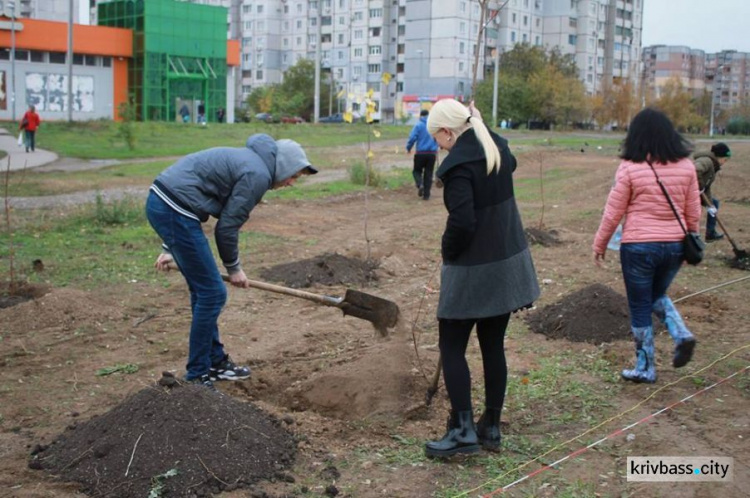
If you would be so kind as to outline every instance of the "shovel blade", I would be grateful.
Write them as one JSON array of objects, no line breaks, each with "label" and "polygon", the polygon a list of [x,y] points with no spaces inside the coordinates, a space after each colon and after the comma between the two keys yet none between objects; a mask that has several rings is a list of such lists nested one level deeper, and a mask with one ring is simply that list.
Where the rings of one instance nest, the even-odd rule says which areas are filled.
[{"label": "shovel blade", "polygon": [[399,313],[399,308],[394,302],[369,294],[359,291],[348,289],[343,300],[341,307],[345,315],[350,315],[370,321],[380,331],[382,335],[387,335],[387,328],[394,327],[398,321]]}]

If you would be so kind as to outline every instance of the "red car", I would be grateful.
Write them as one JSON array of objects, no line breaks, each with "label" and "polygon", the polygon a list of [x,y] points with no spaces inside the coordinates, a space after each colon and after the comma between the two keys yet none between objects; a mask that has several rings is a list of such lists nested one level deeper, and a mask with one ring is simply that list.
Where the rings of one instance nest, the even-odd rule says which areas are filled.
[{"label": "red car", "polygon": [[305,123],[304,119],[298,116],[285,116],[281,118],[281,122],[283,123],[287,123],[296,124]]}]

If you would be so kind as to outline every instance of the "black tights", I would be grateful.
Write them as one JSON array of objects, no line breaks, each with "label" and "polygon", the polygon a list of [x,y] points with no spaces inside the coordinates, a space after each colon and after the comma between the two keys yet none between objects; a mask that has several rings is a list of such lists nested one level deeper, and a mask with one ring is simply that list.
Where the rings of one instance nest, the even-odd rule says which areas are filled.
[{"label": "black tights", "polygon": [[485,384],[486,408],[502,410],[507,382],[507,367],[504,348],[504,338],[510,315],[506,314],[487,318],[458,320],[439,319],[439,346],[443,364],[443,371],[447,391],[454,411],[462,411],[471,410],[471,377],[465,354],[472,328],[476,324],[478,338],[482,354]]}]

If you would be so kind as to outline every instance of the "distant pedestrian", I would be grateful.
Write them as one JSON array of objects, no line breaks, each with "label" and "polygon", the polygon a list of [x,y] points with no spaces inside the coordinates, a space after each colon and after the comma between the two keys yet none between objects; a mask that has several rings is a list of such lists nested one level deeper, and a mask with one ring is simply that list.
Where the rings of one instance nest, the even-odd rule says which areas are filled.
[{"label": "distant pedestrian", "polygon": [[[665,114],[654,109],[646,108],[638,113],[631,122],[624,142],[614,187],[610,190],[603,215],[593,243],[593,260],[598,267],[604,261],[608,242],[625,215],[620,246],[620,258],[630,314],[631,331],[635,342],[635,368],[622,370],[621,375],[627,381],[653,383],[657,380],[652,313],[656,315],[666,327],[675,344],[672,366],[679,369],[691,360],[696,341],[666,292],[685,260],[683,248],[684,226],[691,233],[699,230],[700,210],[698,183],[693,165],[689,159],[690,147]],[[659,183],[664,186],[678,215],[676,215]]]},{"label": "distant pedestrian", "polygon": [[412,130],[406,145],[406,149],[409,154],[415,146],[415,152],[413,164],[413,176],[418,193],[418,196],[424,200],[429,200],[437,154],[438,146],[436,142],[427,130],[426,124],[429,113],[427,110],[421,110],[419,120]]},{"label": "distant pedestrian", "polygon": [[205,124],[206,120],[205,113],[205,104],[201,101],[198,106],[198,110],[197,121],[200,124]]},{"label": "distant pedestrian", "polygon": [[706,236],[706,240],[710,242],[722,239],[724,235],[716,231],[716,214],[719,208],[720,204],[719,200],[712,195],[711,187],[718,173],[722,167],[731,157],[731,151],[725,143],[719,142],[712,146],[710,152],[701,152],[694,154],[694,163],[698,180],[699,187],[701,191],[708,199],[712,205],[707,205],[706,201],[702,198],[700,203],[707,208]]},{"label": "distant pedestrian", "polygon": [[35,106],[31,104],[23,117],[19,126],[19,130],[24,130],[24,137],[25,149],[27,153],[31,150],[31,152],[35,152],[35,137],[36,131],[40,125],[41,121],[40,117],[35,111]]},{"label": "distant pedestrian", "polygon": [[188,123],[190,120],[190,111],[186,103],[185,104],[184,102],[179,111],[179,115],[181,116],[183,123]]},{"label": "distant pedestrian", "polygon": [[224,108],[218,108],[216,116],[218,124],[219,123],[223,123],[224,121],[225,116],[225,112]]}]

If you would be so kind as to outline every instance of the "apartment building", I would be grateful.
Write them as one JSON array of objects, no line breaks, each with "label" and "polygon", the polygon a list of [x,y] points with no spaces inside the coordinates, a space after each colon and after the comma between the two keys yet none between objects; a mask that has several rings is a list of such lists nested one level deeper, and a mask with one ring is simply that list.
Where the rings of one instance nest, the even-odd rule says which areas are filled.
[{"label": "apartment building", "polygon": [[[399,115],[399,102],[429,100],[444,96],[465,96],[470,94],[475,62],[479,65],[478,80],[492,70],[495,48],[502,54],[522,42],[573,55],[588,93],[595,94],[610,82],[628,79],[638,83],[642,24],[643,0],[501,0],[490,2],[488,16],[483,18],[478,0],[173,0],[228,8],[227,37],[241,41],[241,65],[228,78],[238,108],[255,87],[283,82],[284,72],[302,58],[314,60],[319,49],[323,81],[330,81],[340,98],[337,102],[321,103],[322,114],[341,109],[361,110],[363,96],[372,90],[378,106],[378,117],[388,121]],[[18,0],[30,6],[67,4],[70,0]],[[385,72],[393,76],[387,85],[381,80]],[[95,6],[100,0],[74,0]],[[91,23],[96,24],[96,11],[92,8]],[[57,12],[68,11],[57,6]]]},{"label": "apartment building", "polygon": [[[71,0],[15,0],[16,12],[16,17],[21,17],[60,22],[68,22],[70,10]],[[96,0],[72,0],[73,10],[73,22],[77,24],[89,24],[89,12],[91,7],[95,5]]]},{"label": "apartment building", "polygon": [[623,81],[638,82],[643,20],[643,0],[535,0],[540,4],[543,18],[543,44],[548,49],[557,48],[564,54],[574,55],[580,77],[590,95],[600,93],[607,85]]},{"label": "apartment building", "polygon": [[706,70],[705,74],[706,86],[712,95],[713,103],[716,109],[727,109],[740,105],[743,101],[747,102],[750,97],[750,53],[727,50],[714,54],[707,54],[705,64]]},{"label": "apartment building", "polygon": [[642,59],[643,69],[641,82],[644,94],[658,98],[667,82],[675,78],[679,79],[684,88],[692,92],[695,97],[700,97],[706,92],[711,93],[712,104],[715,109],[728,109],[739,105],[750,97],[750,53],[728,50],[717,53],[707,54],[703,51],[683,46],[654,45],[644,48]]},{"label": "apartment building", "polygon": [[684,46],[674,46],[656,45],[643,48],[641,83],[646,95],[659,99],[666,84],[670,81],[676,79],[697,98],[706,91],[706,55],[704,51]]}]

